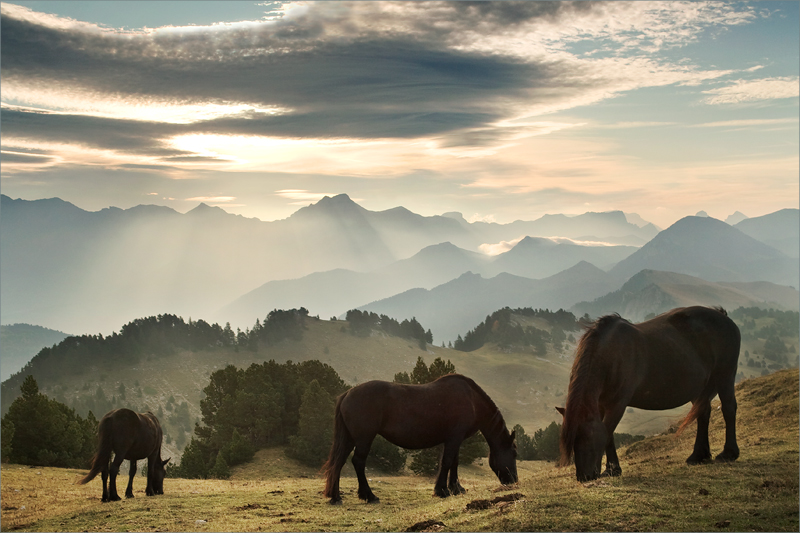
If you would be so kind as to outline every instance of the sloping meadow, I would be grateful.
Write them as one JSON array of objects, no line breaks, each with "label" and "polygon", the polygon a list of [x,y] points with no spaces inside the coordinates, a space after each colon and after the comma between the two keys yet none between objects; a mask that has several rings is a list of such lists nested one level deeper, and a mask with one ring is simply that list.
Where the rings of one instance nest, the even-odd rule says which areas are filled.
[{"label": "sloping meadow", "polygon": [[[792,369],[742,382],[737,386],[740,459],[732,464],[685,465],[685,459],[691,452],[695,432],[691,428],[678,437],[672,431],[631,445],[621,452],[623,475],[582,484],[575,481],[574,468],[558,468],[546,462],[519,462],[520,482],[513,487],[501,487],[486,463],[461,469],[466,495],[444,499],[432,498],[432,480],[414,476],[387,476],[367,470],[374,490],[382,502],[371,506],[356,499],[356,481],[349,466],[342,481],[344,505],[332,507],[321,494],[323,480],[311,469],[300,467],[277,449],[260,451],[254,462],[237,468],[228,481],[167,479],[164,496],[144,497],[144,478],[135,478],[135,499],[114,503],[100,503],[100,481],[83,486],[74,485],[81,471],[2,465],[2,530],[61,531],[459,531],[607,530],[612,531],[798,531],[798,370]],[[711,422],[712,454],[720,451],[724,437],[724,424],[715,402]]]}]

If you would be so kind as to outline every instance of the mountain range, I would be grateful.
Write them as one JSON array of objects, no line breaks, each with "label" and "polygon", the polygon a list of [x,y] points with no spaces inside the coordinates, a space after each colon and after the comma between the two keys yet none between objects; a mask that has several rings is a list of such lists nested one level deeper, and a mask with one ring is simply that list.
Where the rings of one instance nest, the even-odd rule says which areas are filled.
[{"label": "mountain range", "polygon": [[711,281],[766,281],[796,287],[800,286],[800,261],[768,245],[745,234],[736,228],[714,218],[691,216],[681,219],[657,235],[648,243],[610,269],[609,273],[620,281],[626,280],[642,270],[651,269],[683,273]]},{"label": "mountain range", "polygon": [[[554,215],[506,224],[467,221],[457,213],[425,217],[401,207],[378,212],[366,210],[342,193],[302,208],[286,219],[270,222],[229,214],[220,208],[201,204],[185,214],[160,206],[139,206],[128,209],[109,208],[90,213],[58,198],[32,201],[0,197],[0,298],[3,324],[26,323],[79,333],[109,332],[134,318],[165,313],[206,318],[245,329],[273,309],[304,307],[321,316],[340,316],[350,308],[397,309],[392,315],[399,319],[424,316],[417,305],[395,306],[393,302],[427,298],[431,309],[444,309],[434,291],[463,290],[484,293],[487,304],[475,306],[478,319],[502,306],[567,307],[619,290],[626,281],[644,269],[683,273],[712,282],[767,282],[798,287],[798,259],[789,237],[797,232],[798,209],[783,210],[763,217],[740,220],[734,227],[712,218],[688,217],[662,231],[636,215],[615,211],[574,216]],[[447,339],[465,331],[454,324],[434,333],[436,339]]]},{"label": "mountain range", "polygon": [[[525,236],[525,221],[511,224],[466,223],[451,216],[422,217],[401,207],[379,212],[368,211],[343,194],[325,198],[298,211],[286,219],[268,222],[230,214],[220,208],[201,204],[184,215],[166,207],[141,205],[129,209],[109,208],[90,213],[58,198],[29,201],[0,195],[0,288],[2,296],[2,323],[32,323],[70,332],[107,332],[136,317],[168,312],[186,316],[210,316],[227,304],[270,281],[292,279],[335,269],[368,272],[411,257],[426,247],[448,241],[464,249],[476,252],[482,244],[513,240]],[[621,212],[575,216],[568,229],[574,234],[600,228],[617,235],[640,234],[643,228],[627,222]],[[275,306],[268,305],[246,322],[262,317]],[[597,221],[607,216],[608,222],[602,226]],[[550,232],[552,223],[541,226]]]},{"label": "mountain range", "polygon": [[781,310],[800,310],[800,293],[796,289],[767,282],[723,282],[715,283],[684,274],[651,270],[642,270],[631,278],[620,289],[590,301],[582,301],[572,306],[571,311],[579,316],[586,314],[595,317],[613,313],[617,313],[630,320],[639,321],[674,308],[694,305],[721,306],[729,310],[741,307],[750,307],[773,308]]}]

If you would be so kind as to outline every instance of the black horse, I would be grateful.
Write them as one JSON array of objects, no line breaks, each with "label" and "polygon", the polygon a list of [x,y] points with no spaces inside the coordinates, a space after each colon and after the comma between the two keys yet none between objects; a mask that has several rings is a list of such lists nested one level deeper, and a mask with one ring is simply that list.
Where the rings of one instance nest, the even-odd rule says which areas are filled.
[{"label": "black horse", "polygon": [[326,477],[325,495],[332,504],[341,502],[339,486],[340,474],[350,452],[356,448],[352,461],[358,478],[358,497],[371,503],[380,501],[370,489],[365,474],[365,464],[373,440],[378,434],[402,448],[415,449],[429,448],[444,443],[434,494],[440,498],[465,492],[458,479],[458,452],[462,441],[481,430],[490,447],[489,464],[502,484],[517,483],[516,450],[513,432],[509,433],[499,409],[490,398],[473,380],[458,374],[449,374],[425,385],[409,385],[378,381],[372,381],[359,385],[340,395],[336,402],[334,436],[329,459],[323,467]]},{"label": "black horse", "polygon": [[567,466],[574,452],[577,478],[580,482],[595,479],[600,475],[603,452],[607,457],[607,468],[603,475],[621,475],[621,470],[612,436],[627,406],[650,410],[662,410],[678,407],[690,401],[693,406],[681,425],[681,430],[694,419],[699,423],[693,452],[687,460],[690,465],[711,461],[708,433],[711,399],[718,393],[726,426],[726,438],[723,450],[715,459],[719,461],[734,461],[739,457],[735,428],[736,402],[734,389],[740,345],[740,331],[723,309],[694,306],[675,309],[640,324],[633,324],[616,315],[601,317],[589,328],[580,341],[572,369],[565,409],[558,409],[564,417],[560,438],[561,466]]},{"label": "black horse", "polygon": [[[98,452],[93,456],[91,471],[78,482],[83,485],[95,478],[98,473],[102,472],[103,489],[102,502],[121,500],[116,489],[116,478],[123,460],[130,460],[129,480],[125,494],[126,498],[133,498],[132,484],[137,471],[136,460],[148,458],[148,469],[146,495],[150,496],[163,493],[163,481],[166,473],[165,466],[170,459],[161,461],[162,429],[156,416],[149,412],[141,414],[125,408],[110,411],[101,419],[98,429]],[[114,455],[114,459],[109,468],[112,451]],[[108,489],[106,484],[110,473],[110,485]]]}]

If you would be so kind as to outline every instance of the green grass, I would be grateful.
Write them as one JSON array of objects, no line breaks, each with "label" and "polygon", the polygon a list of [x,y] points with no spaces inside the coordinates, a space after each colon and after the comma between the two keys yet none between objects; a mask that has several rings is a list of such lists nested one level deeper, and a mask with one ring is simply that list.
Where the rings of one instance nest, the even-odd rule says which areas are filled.
[{"label": "green grass", "polygon": [[[144,478],[136,477],[133,500],[101,504],[99,479],[85,486],[73,485],[81,471],[2,465],[2,530],[58,531],[402,531],[419,522],[430,519],[443,523],[445,531],[535,531],[539,530],[678,531],[798,531],[798,487],[798,370],[794,369],[743,382],[737,387],[739,460],[731,464],[685,465],[693,444],[694,430],[688,430],[680,436],[668,432],[631,445],[620,452],[623,475],[582,484],[575,481],[574,468],[557,468],[546,462],[519,462],[520,482],[516,487],[501,487],[485,463],[459,469],[468,494],[444,499],[432,498],[432,479],[412,476],[387,476],[368,469],[372,487],[382,502],[372,506],[356,499],[357,484],[350,466],[345,469],[342,484],[344,504],[331,507],[322,495],[323,482],[315,471],[287,459],[280,449],[261,450],[252,463],[234,468],[230,481],[166,479],[164,496],[144,497]],[[722,417],[715,403],[711,423],[712,454],[721,451],[724,435]],[[467,510],[467,504],[476,499],[488,499],[511,493],[522,493],[522,500],[502,502],[483,510]]]}]

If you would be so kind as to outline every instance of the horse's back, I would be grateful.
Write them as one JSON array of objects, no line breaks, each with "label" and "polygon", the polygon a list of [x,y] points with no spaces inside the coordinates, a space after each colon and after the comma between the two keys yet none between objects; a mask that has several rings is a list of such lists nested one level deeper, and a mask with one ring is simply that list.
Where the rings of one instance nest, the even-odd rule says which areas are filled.
[{"label": "horse's back", "polygon": [[737,366],[741,339],[738,327],[722,308],[711,308],[699,306],[688,307],[676,309],[665,315],[665,322],[674,330],[675,334],[682,337],[700,354],[713,358],[713,364],[714,368]]},{"label": "horse's back", "polygon": [[367,382],[350,389],[341,400],[340,409],[348,429],[354,436],[380,434],[397,445],[408,448],[424,448],[438,444],[454,432],[469,432],[475,424],[475,413],[470,385],[466,379],[446,376],[436,381],[421,385],[412,385],[378,381]]},{"label": "horse's back", "polygon": [[111,443],[115,453],[125,454],[125,459],[131,459],[136,460],[146,458],[158,450],[160,455],[161,441],[163,434],[157,419],[152,413],[141,414],[126,408],[120,408],[111,411],[102,418],[100,424],[101,431],[110,431],[112,435]]},{"label": "horse's back", "polygon": [[641,354],[646,364],[646,371],[640,374],[640,384],[631,401],[631,405],[646,409],[661,409],[676,407],[696,398],[712,379],[716,382],[730,377],[737,370],[740,339],[738,328],[722,310],[695,306],[675,309],[646,322],[633,326],[641,333],[642,343]]}]

